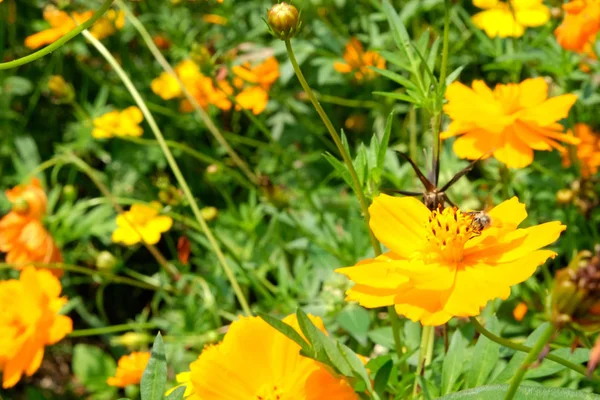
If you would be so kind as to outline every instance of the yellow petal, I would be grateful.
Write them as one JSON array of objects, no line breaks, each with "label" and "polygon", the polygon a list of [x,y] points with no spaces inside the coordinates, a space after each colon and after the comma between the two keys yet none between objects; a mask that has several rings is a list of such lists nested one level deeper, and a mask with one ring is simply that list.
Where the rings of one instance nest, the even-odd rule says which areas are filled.
[{"label": "yellow petal", "polygon": [[510,168],[523,168],[531,164],[533,160],[533,152],[532,148],[522,141],[512,132],[509,131],[505,133],[503,143],[501,143],[498,149],[494,151],[494,157],[505,164]]},{"label": "yellow petal", "polygon": [[526,219],[527,215],[525,204],[519,202],[518,197],[514,197],[501,203],[496,206],[487,213],[491,218],[493,226],[499,226],[497,227],[516,229],[520,223]]},{"label": "yellow petal", "polygon": [[577,96],[572,94],[566,94],[551,98],[534,107],[523,110],[519,115],[518,119],[525,121],[533,122],[542,127],[546,126],[567,117],[571,108],[577,99]]},{"label": "yellow petal", "polygon": [[533,78],[527,79],[523,81],[519,84],[520,93],[519,100],[519,106],[522,108],[527,108],[535,106],[540,104],[547,99],[548,95],[548,85],[544,78],[541,77],[537,78]]}]

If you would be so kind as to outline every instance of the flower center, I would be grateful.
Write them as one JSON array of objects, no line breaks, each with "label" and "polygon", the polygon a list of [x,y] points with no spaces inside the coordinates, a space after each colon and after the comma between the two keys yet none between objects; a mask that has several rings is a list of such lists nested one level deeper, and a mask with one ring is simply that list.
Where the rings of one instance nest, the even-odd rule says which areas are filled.
[{"label": "flower center", "polygon": [[277,385],[272,385],[264,384],[259,390],[255,398],[257,400],[284,400],[288,399],[287,396],[284,396],[283,392]]},{"label": "flower center", "polygon": [[464,213],[454,207],[449,207],[442,210],[438,208],[431,213],[427,227],[429,231],[427,235],[427,240],[433,248],[444,260],[452,262],[458,262],[462,260],[464,247],[465,243],[471,238],[479,235],[480,231],[473,224],[473,215],[468,213]]}]

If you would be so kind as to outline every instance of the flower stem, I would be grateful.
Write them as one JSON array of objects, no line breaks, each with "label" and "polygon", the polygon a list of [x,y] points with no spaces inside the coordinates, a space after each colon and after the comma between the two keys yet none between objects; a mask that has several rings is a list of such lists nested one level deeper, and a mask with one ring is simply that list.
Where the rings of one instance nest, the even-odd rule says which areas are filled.
[{"label": "flower stem", "polygon": [[[501,345],[519,351],[528,353],[532,350],[530,347],[513,342],[496,335],[483,327],[475,317],[470,317],[471,322],[480,334]],[[580,365],[575,364],[562,358],[552,354],[547,354],[544,358],[551,360],[585,376],[588,376],[586,368]],[[600,383],[600,377],[593,375],[588,377],[593,381]]]},{"label": "flower stem", "polygon": [[86,29],[92,25],[111,7],[113,0],[105,0],[101,7],[97,10],[91,18],[75,28],[59,39],[42,49],[27,56],[8,62],[0,63],[0,70],[5,70],[21,66],[35,61],[51,53],[59,48]]},{"label": "flower stem", "polygon": [[[343,145],[341,139],[323,108],[320,104],[312,90],[308,84],[300,68],[295,56],[290,39],[285,40],[287,52],[297,77],[303,89],[309,98],[326,127],[335,143],[348,169],[354,188],[353,188],[359,200],[363,214],[368,226],[370,218],[367,201],[350,156]],[[369,236],[376,256],[381,255],[381,247],[377,239],[369,227]]]},{"label": "flower stem", "polygon": [[423,326],[422,328],[420,349],[419,352],[419,357],[413,390],[413,398],[417,398],[419,383],[419,378],[423,372],[431,351],[430,349],[433,337],[434,330],[434,326]]},{"label": "flower stem", "polygon": [[151,36],[139,19],[130,11],[123,1],[119,0],[115,0],[116,4],[125,12],[128,19],[138,32],[155,58],[164,70],[174,78],[178,83],[185,97],[190,103],[199,117],[217,141],[227,152],[233,161],[252,183],[258,185],[258,179],[255,174],[251,171],[248,165],[235,151],[229,144],[204,109],[200,106],[198,102],[185,86],[179,77],[155,44]]},{"label": "flower stem", "polygon": [[508,390],[504,398],[506,400],[512,400],[514,397],[530,365],[535,361],[551,338],[556,331],[555,325],[549,324],[536,343],[531,349],[512,380]]},{"label": "flower stem", "polygon": [[160,129],[140,94],[124,70],[102,43],[93,37],[87,30],[82,33],[104,57],[113,68],[120,78],[142,112],[151,128],[171,169],[187,199],[194,215],[224,271],[231,284],[235,294],[243,310],[246,315],[252,315],[251,310],[238,282],[221,249],[215,237],[206,222],[202,216],[200,209],[179,167],[170,150]]},{"label": "flower stem", "polygon": [[136,330],[147,329],[152,329],[157,327],[155,323],[139,323],[123,324],[104,327],[87,329],[73,330],[67,337],[82,337],[103,335],[113,333]]}]

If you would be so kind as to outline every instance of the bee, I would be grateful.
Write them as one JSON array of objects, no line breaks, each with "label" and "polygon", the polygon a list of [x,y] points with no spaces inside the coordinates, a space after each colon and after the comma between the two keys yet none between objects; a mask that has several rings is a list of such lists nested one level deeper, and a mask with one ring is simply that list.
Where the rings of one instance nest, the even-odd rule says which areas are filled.
[{"label": "bee", "polygon": [[467,214],[472,216],[471,227],[473,231],[476,235],[480,235],[482,231],[492,225],[492,219],[488,214],[483,211],[474,211],[472,212],[467,212]]}]

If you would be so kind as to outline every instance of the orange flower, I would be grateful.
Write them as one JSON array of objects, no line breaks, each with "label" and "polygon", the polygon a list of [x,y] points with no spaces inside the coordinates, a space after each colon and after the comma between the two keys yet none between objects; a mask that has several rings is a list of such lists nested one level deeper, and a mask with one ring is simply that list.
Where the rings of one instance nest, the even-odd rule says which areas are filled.
[{"label": "orange flower", "polygon": [[59,297],[62,289],[59,280],[49,272],[32,268],[26,268],[21,273],[19,280],[0,281],[0,371],[2,371],[2,387],[6,389],[15,385],[20,379],[22,375],[32,376],[39,368],[43,358],[45,346],[56,343],[72,331],[72,321],[68,316],[59,315],[59,311],[68,300],[64,297]]},{"label": "orange flower", "polygon": [[[20,185],[6,192],[7,197],[13,204],[13,209],[0,220],[0,251],[7,253],[5,258],[7,263],[19,265],[20,270],[29,263],[33,264],[40,263],[62,263],[62,256],[52,237],[44,227],[41,221],[46,212],[47,199],[39,181],[35,179],[28,185]],[[53,273],[58,276],[62,275],[62,270],[54,269]]]},{"label": "orange flower", "polygon": [[[579,138],[581,141],[577,147],[577,158],[580,162],[581,174],[584,178],[588,178],[597,173],[600,166],[600,135],[592,130],[589,125],[580,123],[575,125],[574,130],[575,137]],[[568,152],[563,152],[563,166],[567,167],[571,165],[571,161]]]},{"label": "orange flower", "polygon": [[48,7],[44,10],[43,17],[50,25],[52,27],[27,37],[25,40],[25,46],[34,50],[48,44],[50,44],[59,39],[72,30],[76,28],[76,26],[83,23],[92,17],[93,13],[91,10],[83,13],[74,13],[70,14],[52,7]]},{"label": "orange flower", "polygon": [[448,102],[443,109],[453,121],[441,135],[442,139],[461,135],[454,143],[454,151],[460,158],[477,159],[491,152],[495,158],[512,168],[521,168],[529,165],[533,160],[533,150],[550,151],[554,148],[564,152],[564,147],[557,142],[561,141],[570,144],[578,144],[579,140],[563,133],[564,127],[556,122],[566,117],[577,98],[574,94],[561,95],[548,99],[548,86],[544,78],[526,79],[519,84],[498,84],[493,91],[482,81],[474,81],[471,88],[455,81],[447,88],[446,95]]},{"label": "orange flower", "polygon": [[473,215],[453,208],[431,211],[415,198],[409,197],[398,198],[382,194],[375,198],[369,209],[371,217],[370,226],[375,235],[390,251],[376,258],[362,261],[355,266],[336,270],[351,279],[356,285],[347,291],[347,301],[357,301],[364,307],[371,308],[394,305],[397,313],[426,325],[442,325],[455,316],[461,317],[476,316],[489,300],[496,298],[506,299],[510,294],[510,287],[526,280],[536,271],[537,267],[556,254],[552,251],[540,249],[554,242],[566,227],[557,221],[520,229],[516,227],[527,217],[524,205],[515,197],[498,205],[487,213],[491,220],[490,226],[482,229],[473,223]]},{"label": "orange flower", "polygon": [[250,110],[256,115],[262,113],[266,108],[269,98],[268,92],[272,86],[280,76],[279,63],[275,57],[269,57],[262,63],[252,67],[249,63],[232,67],[232,71],[235,75],[234,84],[237,88],[242,90],[236,95],[237,109],[241,108]]},{"label": "orange flower", "polygon": [[524,33],[526,27],[538,27],[544,25],[550,18],[550,11],[548,7],[543,4],[543,0],[510,0],[507,2],[496,0],[472,0],[475,6],[485,10],[478,13],[472,17],[473,23],[479,28],[484,30],[489,37],[521,37]]},{"label": "orange flower", "polygon": [[522,321],[524,318],[528,310],[527,304],[523,302],[519,302],[513,311],[513,316],[516,321]]},{"label": "orange flower", "polygon": [[560,45],[565,49],[581,53],[585,52],[586,45],[594,42],[597,34],[600,29],[600,0],[573,0],[562,6],[565,13],[563,21],[556,29],[554,33]]},{"label": "orange flower", "polygon": [[114,377],[110,377],[106,380],[108,385],[123,388],[129,385],[136,385],[140,383],[144,371],[151,357],[151,353],[147,352],[135,352],[121,357],[118,361],[117,369]]},{"label": "orange flower", "polygon": [[228,20],[224,17],[219,15],[213,14],[206,14],[202,16],[203,21],[204,21],[211,24],[222,25],[226,25]]},{"label": "orange flower", "polygon": [[[358,400],[358,396],[345,379],[336,377],[318,362],[300,355],[300,346],[257,317],[245,317],[232,323],[222,343],[205,348],[199,358],[190,365],[191,372],[179,374],[176,380],[186,387],[186,398],[195,399],[228,400],[273,399],[318,400],[324,399],[349,400]],[[296,316],[292,315],[283,320],[299,331]],[[326,334],[321,318],[310,317],[314,324]]]},{"label": "orange flower", "polygon": [[349,42],[347,43],[345,52],[343,57],[346,62],[334,62],[334,69],[341,73],[354,73],[354,77],[358,81],[370,80],[376,77],[377,73],[368,67],[373,66],[381,69],[385,69],[386,65],[384,58],[374,51],[365,51],[361,43],[355,38],[351,38]]}]

